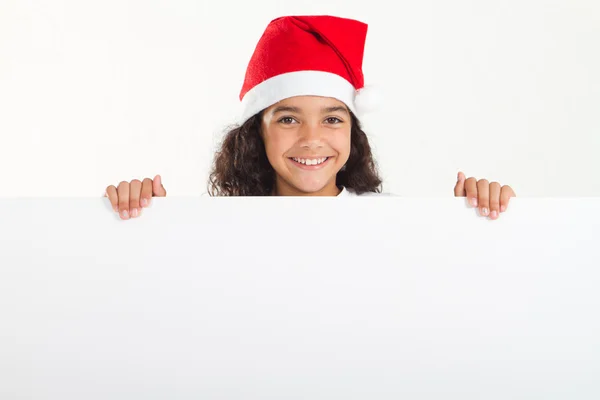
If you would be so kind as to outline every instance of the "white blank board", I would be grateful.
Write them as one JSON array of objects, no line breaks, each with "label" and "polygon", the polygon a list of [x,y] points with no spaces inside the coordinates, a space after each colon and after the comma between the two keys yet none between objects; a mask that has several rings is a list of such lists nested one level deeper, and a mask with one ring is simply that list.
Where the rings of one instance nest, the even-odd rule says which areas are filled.
[{"label": "white blank board", "polygon": [[449,399],[600,399],[600,199],[512,199],[507,211],[496,222],[481,217],[460,198],[430,199],[387,197],[347,198],[160,198],[137,219],[122,222],[108,207],[107,199],[0,199],[0,399],[14,399]]}]

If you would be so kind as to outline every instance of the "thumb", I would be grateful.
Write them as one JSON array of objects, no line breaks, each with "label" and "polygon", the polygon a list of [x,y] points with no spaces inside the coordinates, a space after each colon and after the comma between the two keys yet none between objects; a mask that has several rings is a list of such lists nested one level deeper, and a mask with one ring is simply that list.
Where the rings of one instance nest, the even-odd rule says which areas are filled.
[{"label": "thumb", "polygon": [[162,180],[160,175],[156,175],[156,176],[153,181],[153,196],[160,197],[165,197],[166,195],[166,191],[163,185],[162,184]]},{"label": "thumb", "polygon": [[459,171],[457,177],[457,182],[454,188],[454,191],[455,197],[464,197],[466,196],[465,187],[464,188],[465,184],[466,177],[465,177],[464,173]]}]

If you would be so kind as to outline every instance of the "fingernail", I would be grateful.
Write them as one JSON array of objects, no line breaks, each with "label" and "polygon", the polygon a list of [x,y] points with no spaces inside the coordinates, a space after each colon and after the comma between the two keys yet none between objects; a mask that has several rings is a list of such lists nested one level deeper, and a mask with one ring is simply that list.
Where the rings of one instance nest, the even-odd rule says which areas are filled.
[{"label": "fingernail", "polygon": [[471,199],[471,205],[475,207],[476,207],[478,202],[477,201],[477,197],[476,199],[475,197]]},{"label": "fingernail", "polygon": [[481,211],[483,216],[487,216],[488,214],[488,209],[484,207]]},{"label": "fingernail", "polygon": [[127,219],[129,218],[129,214],[127,210],[123,210],[121,213],[121,215],[123,219]]},{"label": "fingernail", "polygon": [[114,212],[118,213],[118,206],[113,206],[113,208]]},{"label": "fingernail", "polygon": [[133,208],[131,212],[131,216],[134,218],[136,218],[138,215],[138,210],[137,208]]},{"label": "fingernail", "polygon": [[141,203],[142,208],[143,207],[146,207],[148,203],[146,198],[143,198],[140,203]]},{"label": "fingernail", "polygon": [[501,208],[501,212],[504,212],[506,210],[506,206],[504,205],[502,205]]},{"label": "fingernail", "polygon": [[490,218],[493,219],[497,218],[498,215],[497,210],[496,212],[495,210],[490,213]]}]

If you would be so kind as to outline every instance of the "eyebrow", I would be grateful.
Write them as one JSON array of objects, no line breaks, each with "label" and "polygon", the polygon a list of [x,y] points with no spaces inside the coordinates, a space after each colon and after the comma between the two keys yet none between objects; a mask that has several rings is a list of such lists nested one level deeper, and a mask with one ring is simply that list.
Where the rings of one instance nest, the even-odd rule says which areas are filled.
[{"label": "eyebrow", "polygon": [[[301,113],[301,109],[297,107],[289,106],[278,106],[273,110],[273,114],[276,114],[282,112],[286,112]],[[343,112],[348,113],[348,111],[346,107],[342,106],[334,106],[332,107],[327,107],[322,109],[322,113],[328,113],[340,111]]]}]

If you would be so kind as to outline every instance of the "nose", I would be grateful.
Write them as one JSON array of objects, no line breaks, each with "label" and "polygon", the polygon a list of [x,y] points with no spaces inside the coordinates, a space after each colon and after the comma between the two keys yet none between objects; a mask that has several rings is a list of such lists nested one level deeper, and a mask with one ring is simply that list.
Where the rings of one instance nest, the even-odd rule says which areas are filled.
[{"label": "nose", "polygon": [[322,130],[320,127],[307,124],[302,126],[300,130],[300,134],[301,136],[300,141],[300,145],[305,148],[322,147]]}]

